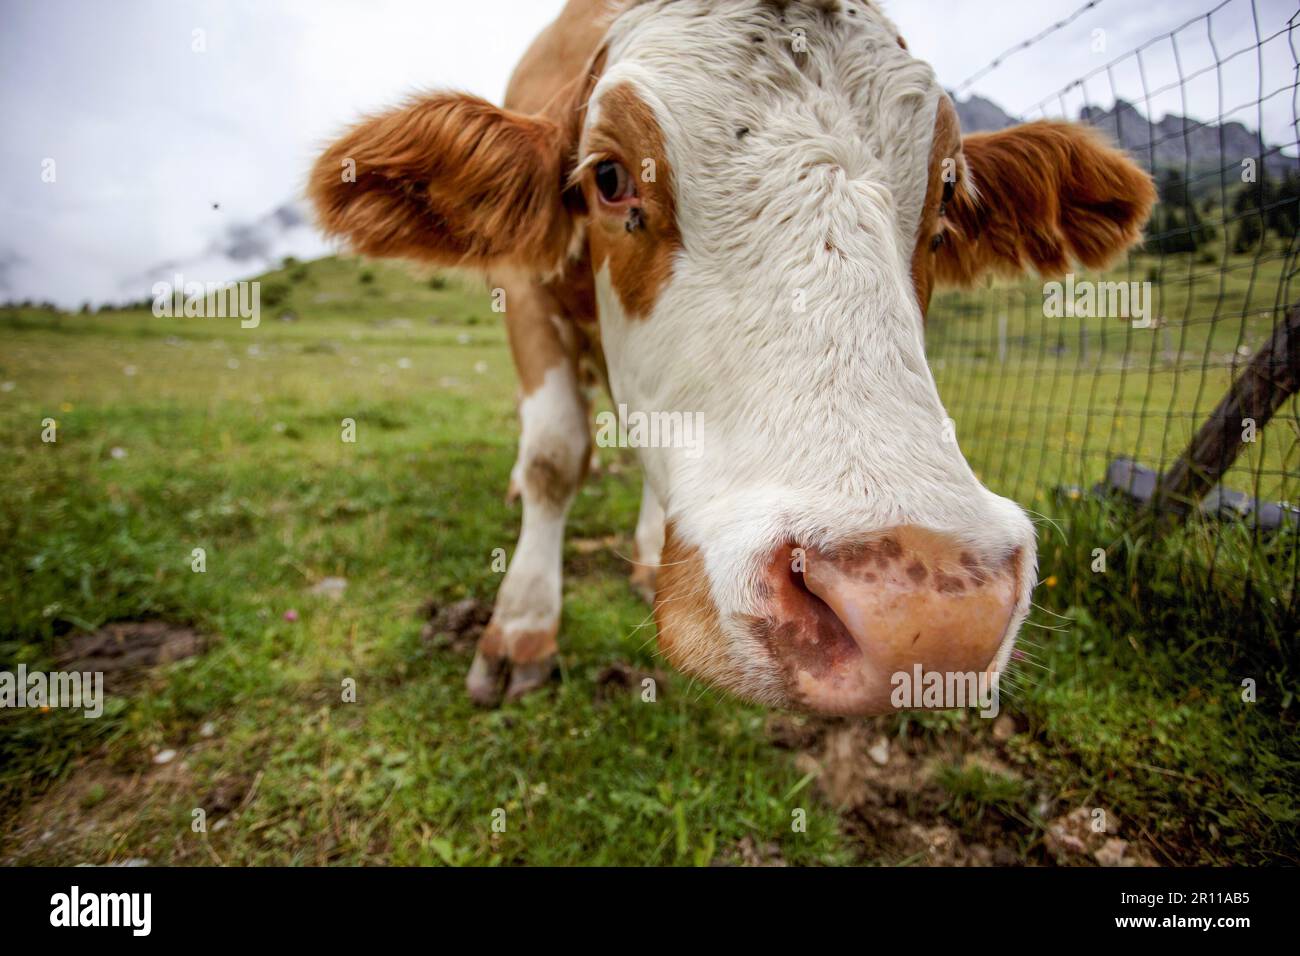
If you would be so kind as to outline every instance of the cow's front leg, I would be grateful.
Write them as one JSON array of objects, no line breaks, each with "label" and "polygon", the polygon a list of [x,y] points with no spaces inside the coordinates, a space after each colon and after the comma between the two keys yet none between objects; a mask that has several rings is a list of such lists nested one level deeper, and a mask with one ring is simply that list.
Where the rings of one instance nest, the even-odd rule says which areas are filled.
[{"label": "cow's front leg", "polygon": [[653,603],[665,532],[665,513],[648,480],[643,477],[642,498],[634,538],[634,562],[630,580],[633,587],[647,603]]},{"label": "cow's front leg", "polygon": [[524,397],[520,405],[522,435],[512,480],[521,493],[523,512],[521,534],[495,601],[493,615],[483,635],[467,678],[467,689],[474,702],[489,706],[499,703],[503,692],[511,700],[547,683],[555,669],[562,598],[562,558],[564,527],[569,507],[585,473],[590,453],[590,435],[586,405],[580,392],[572,361],[566,358],[545,371],[539,386]]}]

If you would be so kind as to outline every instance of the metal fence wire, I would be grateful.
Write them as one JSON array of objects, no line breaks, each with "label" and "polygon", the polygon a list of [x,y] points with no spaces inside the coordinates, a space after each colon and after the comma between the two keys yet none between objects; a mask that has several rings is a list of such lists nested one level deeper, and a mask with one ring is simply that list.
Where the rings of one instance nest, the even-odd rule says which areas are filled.
[{"label": "metal fence wire", "polygon": [[[1104,276],[1078,274],[1077,280],[1135,283],[1150,299],[1147,321],[1049,311],[1043,278],[936,296],[926,329],[932,368],[963,448],[986,485],[1024,504],[1040,517],[1040,576],[1061,606],[1105,607],[1125,623],[1151,623],[1265,640],[1289,655],[1294,649],[1300,598],[1297,538],[1300,534],[1300,421],[1295,394],[1300,373],[1300,298],[1296,293],[1300,168],[1296,155],[1300,94],[1300,11],[1255,0],[1226,0],[1024,108],[1016,119],[1066,118],[1094,124],[1150,171],[1161,194],[1143,243]],[[1068,18],[1006,52],[957,89],[957,94],[1035,43],[1059,42],[1059,32],[1101,2],[1095,0]],[[1277,113],[1290,110],[1284,142],[1266,142],[1266,126],[1277,139]],[[1250,41],[1227,42],[1249,24]]]}]

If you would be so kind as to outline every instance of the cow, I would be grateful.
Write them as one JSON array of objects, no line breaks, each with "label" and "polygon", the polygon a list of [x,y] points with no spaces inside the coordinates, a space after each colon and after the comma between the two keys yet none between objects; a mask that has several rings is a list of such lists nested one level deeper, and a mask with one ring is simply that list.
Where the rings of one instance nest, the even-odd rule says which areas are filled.
[{"label": "cow", "polygon": [[853,715],[894,711],[899,674],[1001,674],[1028,610],[1037,568],[1034,526],[1021,508],[983,486],[960,451],[924,355],[924,321],[935,285],[968,287],[990,276],[1061,275],[1075,263],[1098,269],[1138,241],[1156,195],[1148,175],[1090,128],[1048,120],[963,137],[951,98],[872,0],[570,0],[519,62],[501,107],[460,92],[433,92],[361,121],[322,152],[307,186],[323,229],[365,255],[476,269],[504,293],[507,336],[519,379],[521,436],[510,485],[522,496],[522,530],[465,682],[470,698],[489,707],[545,685],[555,669],[562,600],[562,554],[565,517],[589,466],[593,441],[587,377],[601,381],[622,412],[682,414],[700,427],[693,446],[670,436],[637,449],[644,476],[631,582],[652,597],[660,650],[677,669],[753,702],[808,712]]}]

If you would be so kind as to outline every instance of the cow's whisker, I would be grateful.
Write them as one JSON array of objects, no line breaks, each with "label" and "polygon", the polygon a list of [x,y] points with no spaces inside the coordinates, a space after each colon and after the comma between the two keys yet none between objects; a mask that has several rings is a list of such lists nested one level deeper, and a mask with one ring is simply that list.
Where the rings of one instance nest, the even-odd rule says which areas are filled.
[{"label": "cow's whisker", "polygon": [[1054,528],[1060,535],[1063,542],[1068,542],[1068,535],[1058,520],[1026,508],[1025,513],[1031,516],[1031,519],[1039,519],[1033,521],[1034,525],[1042,523],[1047,524]]}]

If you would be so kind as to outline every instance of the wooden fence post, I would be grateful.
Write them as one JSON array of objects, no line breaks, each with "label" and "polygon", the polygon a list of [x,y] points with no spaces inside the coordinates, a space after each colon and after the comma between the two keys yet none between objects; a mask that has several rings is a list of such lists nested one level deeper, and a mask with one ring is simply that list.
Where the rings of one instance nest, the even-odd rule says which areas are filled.
[{"label": "wooden fence post", "polygon": [[1245,419],[1253,419],[1256,433],[1262,430],[1277,409],[1300,389],[1300,304],[1291,307],[1284,319],[1275,326],[1269,342],[1259,349],[1212,413],[1195,434],[1187,448],[1162,477],[1151,500],[1153,511],[1186,515],[1220,480],[1236,459],[1241,449]]}]

